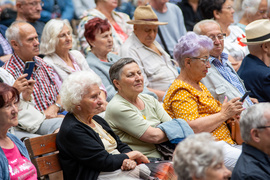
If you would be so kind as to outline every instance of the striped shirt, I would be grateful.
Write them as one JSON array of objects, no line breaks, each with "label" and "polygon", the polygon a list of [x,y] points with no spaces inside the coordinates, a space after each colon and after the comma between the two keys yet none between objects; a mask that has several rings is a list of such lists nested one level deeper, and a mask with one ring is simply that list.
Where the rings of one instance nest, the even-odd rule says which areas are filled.
[{"label": "striped shirt", "polygon": [[[245,89],[241,83],[239,79],[240,79],[236,72],[233,69],[233,68],[228,65],[228,54],[224,53],[222,53],[220,57],[222,61],[212,56],[209,57],[209,59],[210,63],[214,65],[220,74],[230,83],[237,88],[242,95],[244,95],[246,91],[245,90]],[[253,104],[249,97],[248,97],[244,100],[248,102],[248,104],[253,105]]]},{"label": "striped shirt", "polygon": [[[59,94],[59,90],[55,82],[55,78],[53,73],[53,69],[44,62],[43,59],[40,58],[36,56],[32,59],[36,62],[35,65],[35,70],[32,75],[32,79],[36,81],[35,86],[34,84],[33,95],[35,104],[35,108],[39,110],[39,111],[43,111],[45,110],[51,105],[55,103],[57,99],[57,95]],[[11,60],[7,61],[3,67],[4,68],[16,79],[23,74],[25,63],[14,53],[10,59]]]}]

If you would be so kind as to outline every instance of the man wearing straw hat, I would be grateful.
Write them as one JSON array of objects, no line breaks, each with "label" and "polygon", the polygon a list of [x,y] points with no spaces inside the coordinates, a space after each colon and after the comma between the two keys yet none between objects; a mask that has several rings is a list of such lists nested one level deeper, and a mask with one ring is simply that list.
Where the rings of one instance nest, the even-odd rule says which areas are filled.
[{"label": "man wearing straw hat", "polygon": [[121,57],[131,57],[137,62],[141,69],[144,77],[144,81],[149,90],[153,92],[158,96],[160,101],[161,101],[165,93],[169,86],[174,80],[178,76],[177,65],[170,57],[162,48],[159,43],[155,41],[158,29],[158,25],[166,25],[166,22],[159,22],[157,17],[150,5],[145,5],[137,7],[134,13],[134,20],[128,21],[129,24],[134,24],[134,31],[132,34],[121,47],[120,54]]},{"label": "man wearing straw hat", "polygon": [[250,54],[244,58],[242,63],[238,72],[239,75],[244,81],[246,88],[251,91],[250,96],[257,98],[259,102],[270,102],[270,67],[269,69],[270,61],[270,23],[269,19],[262,19],[254,21],[246,26],[246,37],[241,40],[245,45],[247,43]]}]

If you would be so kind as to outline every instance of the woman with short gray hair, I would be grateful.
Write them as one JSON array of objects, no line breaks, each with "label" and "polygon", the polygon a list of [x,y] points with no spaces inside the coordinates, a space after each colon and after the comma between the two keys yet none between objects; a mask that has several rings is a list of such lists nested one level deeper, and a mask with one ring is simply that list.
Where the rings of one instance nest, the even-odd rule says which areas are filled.
[{"label": "woman with short gray hair", "polygon": [[256,20],[261,19],[267,19],[268,7],[268,0],[244,0],[242,3],[242,7],[243,15],[238,24],[236,25],[239,26],[245,33],[245,27],[250,23]]},{"label": "woman with short gray hair", "polygon": [[220,180],[229,179],[231,172],[224,166],[223,157],[222,147],[216,142],[214,140],[210,133],[201,133],[197,134],[191,135],[184,140],[178,144],[174,153],[173,162],[175,171],[178,176],[178,180]]},{"label": "woman with short gray hair", "polygon": [[160,129],[156,127],[159,124],[171,120],[170,116],[165,111],[160,103],[153,97],[146,94],[141,94],[144,88],[144,79],[138,64],[131,58],[122,58],[112,65],[109,72],[111,81],[118,92],[111,100],[108,104],[105,115],[106,120],[114,131],[121,139],[121,140],[129,145],[133,149],[141,152],[148,157],[150,161],[154,161],[161,160],[162,155],[158,151],[155,145],[167,141],[168,139],[165,133]]},{"label": "woman with short gray hair", "polygon": [[[136,63],[137,65],[137,63],[134,59],[130,58],[123,58],[121,61],[121,63],[116,63],[113,68],[111,68],[109,72],[111,81],[112,81],[112,83],[114,79],[119,80],[120,80],[122,71],[124,66],[131,63]],[[116,91],[117,90],[119,89],[114,85],[114,82],[113,85]]]}]

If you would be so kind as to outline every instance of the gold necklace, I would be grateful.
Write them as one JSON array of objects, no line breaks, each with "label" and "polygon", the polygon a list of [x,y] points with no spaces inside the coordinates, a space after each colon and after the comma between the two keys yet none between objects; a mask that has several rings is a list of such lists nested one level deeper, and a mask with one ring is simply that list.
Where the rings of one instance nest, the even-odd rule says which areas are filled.
[{"label": "gold necklace", "polygon": [[[95,131],[99,136],[102,140],[103,138],[108,141],[112,144],[115,144],[116,142],[114,138],[105,130],[103,129],[101,125],[100,126],[100,127],[103,131],[109,138],[109,139],[101,135],[96,129],[96,128],[91,127],[89,124],[87,124],[79,118],[74,114],[72,115],[74,115],[76,119],[85,124]],[[92,119],[91,121],[96,122],[98,124],[97,122]]]}]

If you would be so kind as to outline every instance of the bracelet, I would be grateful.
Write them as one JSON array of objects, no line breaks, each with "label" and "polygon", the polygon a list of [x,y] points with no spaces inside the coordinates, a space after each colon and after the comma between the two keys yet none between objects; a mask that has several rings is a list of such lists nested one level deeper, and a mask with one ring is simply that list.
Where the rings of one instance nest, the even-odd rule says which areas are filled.
[{"label": "bracelet", "polygon": [[59,112],[62,112],[63,110],[63,109],[60,104],[56,103],[54,104],[59,108]]}]

